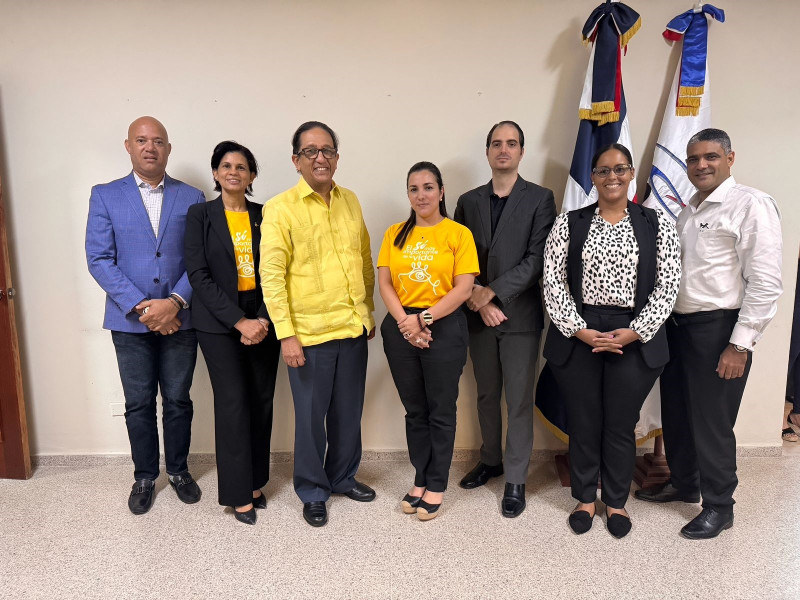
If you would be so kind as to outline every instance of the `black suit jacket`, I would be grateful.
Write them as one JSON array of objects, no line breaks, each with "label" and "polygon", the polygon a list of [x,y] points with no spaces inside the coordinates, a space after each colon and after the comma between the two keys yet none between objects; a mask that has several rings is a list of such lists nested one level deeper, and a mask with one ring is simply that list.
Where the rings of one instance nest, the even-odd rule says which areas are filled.
[{"label": "black suit jacket", "polygon": [[[465,193],[459,198],[453,219],[468,227],[472,232],[477,248],[480,270],[477,280],[481,285],[490,287],[496,294],[494,301],[509,319],[495,329],[506,332],[520,332],[541,331],[543,327],[543,309],[539,281],[543,272],[543,255],[545,242],[556,216],[556,208],[552,191],[518,177],[509,196],[493,236],[491,230],[490,196],[492,192],[492,182]],[[485,327],[479,314],[465,307],[471,332]]]},{"label": "black suit jacket", "polygon": [[[189,280],[193,289],[191,309],[193,326],[198,330],[210,333],[226,333],[231,331],[235,325],[245,314],[238,304],[238,276],[233,244],[226,219],[222,199],[218,197],[210,202],[193,205],[187,213],[184,243],[185,247],[184,259]],[[247,207],[249,211],[257,293],[261,293],[260,278],[258,274],[261,214],[262,205],[247,201]],[[257,316],[268,318],[267,310],[262,301]]]}]

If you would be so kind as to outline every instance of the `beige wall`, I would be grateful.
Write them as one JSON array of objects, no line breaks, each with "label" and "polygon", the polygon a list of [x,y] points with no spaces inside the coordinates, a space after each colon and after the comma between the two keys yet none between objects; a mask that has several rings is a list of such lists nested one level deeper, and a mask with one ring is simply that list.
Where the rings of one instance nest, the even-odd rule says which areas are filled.
[{"label": "beige wall", "polygon": [[[499,119],[516,119],[526,131],[527,147],[521,175],[552,188],[560,204],[577,131],[577,104],[589,54],[580,42],[580,27],[599,0],[556,3],[539,1],[341,2],[62,1],[0,2],[0,155],[11,246],[33,452],[39,454],[128,452],[123,417],[111,417],[109,403],[123,401],[110,335],[101,328],[104,295],[86,271],[83,240],[90,186],[125,175],[131,168],[122,144],[128,123],[141,114],[154,114],[167,125],[173,145],[169,173],[211,194],[208,158],[218,140],[233,138],[251,147],[263,169],[254,187],[261,202],[297,181],[290,160],[290,136],[300,121],[318,119],[331,123],[342,139],[337,181],[359,194],[376,255],[384,229],[408,214],[403,179],[412,162],[431,159],[443,169],[450,209],[460,193],[489,180],[482,143],[488,127]],[[790,149],[797,136],[796,107],[800,86],[792,65],[800,50],[795,28],[800,12],[795,2],[725,0],[728,22],[711,26],[710,68],[713,79],[714,125],[729,130],[736,150],[735,177],[774,195],[783,211],[785,293],[777,316],[758,349],[737,428],[740,445],[777,446],[786,368],[800,219],[791,186],[797,179]],[[644,21],[623,64],[639,184],[644,182],[679,51],[660,38],[666,21],[691,6],[690,1],[635,1]],[[372,341],[363,431],[365,449],[405,449],[403,413],[378,339]],[[193,392],[196,407],[193,452],[214,451],[211,394],[205,364],[199,359]],[[457,447],[474,448],[481,443],[475,415],[475,387],[469,365],[462,382]],[[272,447],[277,450],[292,449],[293,417],[285,366],[280,369]],[[537,421],[536,447],[561,447]],[[376,293],[378,319],[386,313]]]}]

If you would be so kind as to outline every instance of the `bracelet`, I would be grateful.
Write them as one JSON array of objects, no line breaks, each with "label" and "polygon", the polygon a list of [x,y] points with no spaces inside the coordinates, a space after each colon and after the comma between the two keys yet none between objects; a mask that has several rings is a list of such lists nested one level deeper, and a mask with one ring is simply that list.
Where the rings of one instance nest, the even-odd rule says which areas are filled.
[{"label": "bracelet", "polygon": [[420,313],[417,313],[417,320],[421,331],[425,329],[425,326],[420,315]]},{"label": "bracelet", "polygon": [[171,295],[167,297],[170,300],[175,304],[179,311],[180,310],[183,308],[183,307],[179,301],[174,297]]}]

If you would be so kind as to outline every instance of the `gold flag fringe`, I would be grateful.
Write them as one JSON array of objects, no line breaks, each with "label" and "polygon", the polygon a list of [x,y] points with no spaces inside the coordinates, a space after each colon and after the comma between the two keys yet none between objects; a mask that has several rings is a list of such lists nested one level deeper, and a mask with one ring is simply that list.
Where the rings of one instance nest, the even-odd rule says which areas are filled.
[{"label": "gold flag fringe", "polygon": [[701,104],[701,97],[678,97],[678,106],[691,107],[699,107]]},{"label": "gold flag fringe", "polygon": [[697,116],[699,113],[699,107],[687,107],[678,106],[676,109],[676,116]]},{"label": "gold flag fringe", "polygon": [[694,87],[680,86],[679,91],[679,96],[700,96],[704,94],[704,86]]},{"label": "gold flag fringe", "polygon": [[620,117],[619,111],[613,111],[615,112],[610,112],[603,115],[599,120],[598,125],[604,125],[611,122],[615,122],[619,121]]},{"label": "gold flag fringe", "polygon": [[604,101],[600,102],[593,102],[591,106],[591,113],[597,115],[614,111],[615,106],[613,101]]},{"label": "gold flag fringe", "polygon": [[625,47],[632,38],[639,30],[641,26],[641,17],[639,17],[632,27],[622,34],[619,39],[619,44],[621,48]]},{"label": "gold flag fringe", "polygon": [[600,126],[612,122],[618,122],[620,117],[619,111],[615,111],[602,113],[595,113],[587,109],[579,109],[579,120],[586,120],[597,121]]}]

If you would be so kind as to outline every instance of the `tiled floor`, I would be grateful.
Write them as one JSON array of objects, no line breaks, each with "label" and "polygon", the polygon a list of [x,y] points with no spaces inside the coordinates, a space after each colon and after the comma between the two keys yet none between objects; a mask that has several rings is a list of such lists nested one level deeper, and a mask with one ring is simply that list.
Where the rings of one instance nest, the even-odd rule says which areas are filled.
[{"label": "tiled floor", "polygon": [[216,503],[216,470],[210,465],[193,468],[205,495],[199,505],[183,506],[161,476],[154,508],[146,516],[132,516],[125,506],[132,475],[130,466],[39,467],[30,481],[0,481],[0,598],[14,598],[402,598],[431,600],[449,598],[781,599],[800,598],[800,529],[800,453],[788,447],[785,457],[740,458],[735,527],[712,541],[687,541],[678,535],[679,528],[699,511],[698,505],[652,505],[631,499],[628,505],[635,526],[623,541],[612,538],[599,517],[590,532],[580,537],[570,533],[565,518],[575,503],[558,483],[551,461],[533,462],[528,482],[528,509],[516,520],[503,519],[499,514],[502,480],[468,492],[455,485],[472,464],[454,463],[442,515],[428,524],[401,513],[397,505],[412,477],[407,461],[364,462],[358,477],[377,489],[378,497],[372,504],[360,504],[339,496],[329,502],[330,523],[322,529],[311,528],[302,520],[301,505],[291,487],[291,464],[274,465],[272,482],[267,486],[268,505],[253,528],[239,523]]}]

